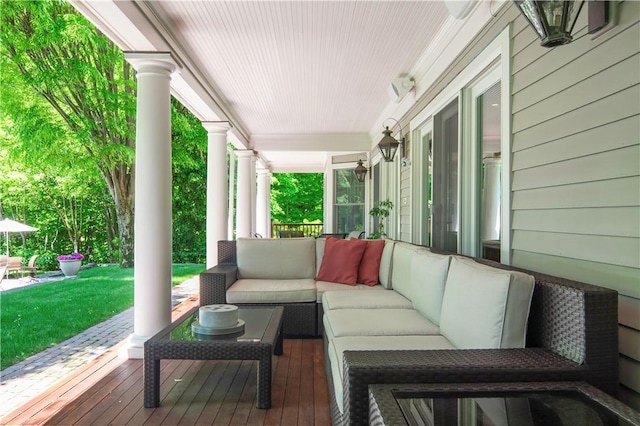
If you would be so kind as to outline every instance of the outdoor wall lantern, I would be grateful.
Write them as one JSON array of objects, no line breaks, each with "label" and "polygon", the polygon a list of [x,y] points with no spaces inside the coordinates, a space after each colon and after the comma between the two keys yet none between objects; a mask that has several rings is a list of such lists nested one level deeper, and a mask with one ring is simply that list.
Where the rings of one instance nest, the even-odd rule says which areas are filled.
[{"label": "outdoor wall lantern", "polygon": [[356,179],[360,182],[364,182],[368,170],[363,164],[363,162],[360,158],[357,163],[357,165],[354,170],[354,175],[355,173]]},{"label": "outdoor wall lantern", "polygon": [[545,47],[554,47],[572,42],[572,32],[578,16],[583,5],[584,0],[554,0],[548,1],[526,0],[514,0],[514,2],[526,18],[541,40],[541,45]]},{"label": "outdoor wall lantern", "polygon": [[[387,120],[392,120],[396,121],[400,130],[399,141],[392,137],[388,126],[386,126],[384,131],[382,132],[384,136],[378,145],[378,149],[379,148],[383,157],[386,162],[392,162],[394,158],[396,152],[399,146],[402,146],[402,151],[404,148],[404,144],[405,140],[402,134],[402,129],[398,121],[392,118],[388,118]],[[402,156],[404,157],[404,152],[402,152]]]}]

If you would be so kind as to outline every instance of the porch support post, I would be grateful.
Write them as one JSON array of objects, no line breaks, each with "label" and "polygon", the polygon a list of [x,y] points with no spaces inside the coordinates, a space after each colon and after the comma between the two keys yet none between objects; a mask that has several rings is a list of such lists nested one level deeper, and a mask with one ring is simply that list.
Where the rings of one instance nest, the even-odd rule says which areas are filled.
[{"label": "porch support post", "polygon": [[227,184],[227,132],[230,128],[229,122],[202,122],[203,126],[208,132],[207,169],[207,190],[206,213],[206,267],[210,268],[218,264],[218,256],[217,241],[226,239],[227,233],[227,207],[228,203]]},{"label": "porch support post", "polygon": [[228,148],[229,160],[229,183],[228,194],[229,194],[228,201],[228,219],[227,240],[234,240],[235,207],[235,192],[234,192],[236,176],[235,172],[236,168],[236,159],[235,150]]},{"label": "porch support post", "polygon": [[252,184],[253,180],[252,175],[252,159],[254,155],[253,150],[239,150],[235,152],[238,159],[237,182],[237,189],[236,224],[236,238],[245,238],[251,236],[252,224],[252,193],[253,195]]},{"label": "porch support post", "polygon": [[171,323],[172,243],[172,188],[170,87],[171,73],[178,67],[169,53],[132,53],[125,53],[125,57],[137,71],[136,150],[135,157],[134,282],[134,334],[129,337],[128,344],[123,350],[128,358],[143,358],[143,342]]},{"label": "porch support post", "polygon": [[265,168],[259,168],[257,171],[257,201],[256,226],[257,232],[265,238],[271,238],[270,227],[271,214],[270,211],[270,192],[271,174],[269,170]]},{"label": "porch support post", "polygon": [[251,235],[252,237],[257,231],[256,224],[257,202],[257,181],[256,166],[258,158],[255,154],[251,159],[251,169],[250,173],[251,179]]}]

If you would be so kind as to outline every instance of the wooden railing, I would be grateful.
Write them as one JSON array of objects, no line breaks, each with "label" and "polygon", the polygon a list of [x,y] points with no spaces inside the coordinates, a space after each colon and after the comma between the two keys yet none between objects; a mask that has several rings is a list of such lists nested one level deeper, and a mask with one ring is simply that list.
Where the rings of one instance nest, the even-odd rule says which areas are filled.
[{"label": "wooden railing", "polygon": [[316,237],[323,232],[323,223],[272,223],[271,230],[272,238],[310,237]]}]

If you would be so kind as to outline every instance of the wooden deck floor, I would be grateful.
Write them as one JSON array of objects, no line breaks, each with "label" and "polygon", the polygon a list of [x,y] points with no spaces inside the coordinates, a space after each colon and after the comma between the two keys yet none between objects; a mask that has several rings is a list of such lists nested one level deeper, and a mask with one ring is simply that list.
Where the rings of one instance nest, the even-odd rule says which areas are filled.
[{"label": "wooden deck floor", "polygon": [[131,425],[227,425],[331,425],[328,390],[323,365],[323,343],[321,339],[284,339],[284,355],[273,358],[272,408],[268,410],[256,409],[256,361],[214,361],[168,360],[161,362],[161,406],[156,408],[143,408],[143,372],[141,360],[126,360],[117,358],[113,351],[1,419],[1,424],[100,425],[104,424]]}]

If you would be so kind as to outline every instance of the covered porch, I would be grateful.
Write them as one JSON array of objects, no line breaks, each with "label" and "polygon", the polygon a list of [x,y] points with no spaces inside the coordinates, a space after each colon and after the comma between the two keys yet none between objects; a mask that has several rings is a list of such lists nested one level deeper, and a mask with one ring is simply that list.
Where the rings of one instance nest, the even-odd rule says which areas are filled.
[{"label": "covered porch", "polygon": [[[620,367],[624,401],[640,407],[640,281],[640,198],[639,126],[640,114],[639,24],[640,8],[637,2],[621,2],[616,25],[590,35],[585,10],[579,15],[572,45],[545,49],[512,2],[192,2],[70,2],[121,48],[138,71],[137,184],[136,215],[136,312],[134,333],[120,352],[127,357],[121,374],[141,362],[142,343],[172,320],[168,300],[171,243],[169,167],[171,132],[167,124],[169,99],[172,94],[200,118],[209,135],[207,209],[207,265],[217,264],[217,240],[269,234],[269,177],[276,172],[321,172],[326,175],[324,233],[339,232],[342,211],[362,215],[361,226],[368,235],[375,223],[364,213],[383,199],[395,203],[386,228],[389,238],[480,256],[487,246],[497,250],[503,263],[612,288],[620,293]],[[497,218],[497,236],[483,234],[485,171],[500,158],[494,174],[499,190],[491,215]],[[387,125],[395,139],[403,143],[392,162],[384,160],[377,146]],[[368,170],[363,183],[352,172],[360,159]],[[340,198],[341,181],[358,190],[344,200]],[[179,383],[174,383],[176,402],[182,397]],[[178,362],[170,368],[188,368]],[[116,406],[102,406],[105,413]]]}]

